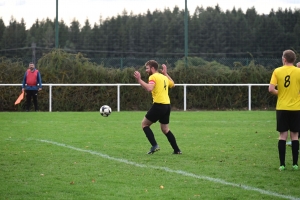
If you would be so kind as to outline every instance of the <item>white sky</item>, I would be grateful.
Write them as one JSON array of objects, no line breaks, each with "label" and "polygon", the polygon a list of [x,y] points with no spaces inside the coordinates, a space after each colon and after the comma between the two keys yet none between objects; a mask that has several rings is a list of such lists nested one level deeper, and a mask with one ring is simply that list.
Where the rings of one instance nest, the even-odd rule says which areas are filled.
[{"label": "white sky", "polygon": [[[88,19],[93,28],[94,23],[99,24],[100,15],[104,21],[108,17],[116,16],[122,13],[125,8],[129,15],[131,11],[135,14],[141,14],[146,13],[148,9],[152,12],[156,9],[163,11],[166,8],[170,8],[171,11],[177,5],[180,9],[180,10],[185,8],[185,0],[58,0],[58,17],[59,21],[63,20],[69,26],[74,18],[80,22],[81,26],[83,26],[86,19]],[[7,27],[12,17],[20,22],[23,17],[27,30],[38,18],[40,22],[47,17],[53,21],[56,16],[56,0],[0,0],[0,16]],[[209,6],[214,7],[218,4],[223,11],[241,8],[245,13],[248,8],[254,7],[259,14],[268,14],[272,8],[276,11],[280,8],[285,9],[300,9],[300,0],[207,0],[203,1],[199,0],[187,0],[187,7],[192,15],[197,6],[205,8]]]}]

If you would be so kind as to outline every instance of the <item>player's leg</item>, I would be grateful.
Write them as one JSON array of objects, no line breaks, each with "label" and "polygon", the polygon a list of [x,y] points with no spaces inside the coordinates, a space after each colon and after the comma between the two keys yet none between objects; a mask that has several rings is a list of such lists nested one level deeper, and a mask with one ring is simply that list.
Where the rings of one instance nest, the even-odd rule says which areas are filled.
[{"label": "player's leg", "polygon": [[293,168],[294,170],[298,170],[298,163],[299,147],[298,132],[295,132],[300,129],[300,123],[299,125],[300,117],[300,111],[294,111],[289,114],[291,114],[290,121],[290,136],[292,143],[292,150],[293,164]]},{"label": "player's leg", "polygon": [[144,119],[142,121],[142,128],[151,145],[153,146],[157,145],[157,143],[155,139],[154,135],[150,127],[152,123],[153,122],[149,121],[145,116]]},{"label": "player's leg", "polygon": [[279,170],[284,170],[285,168],[285,163],[286,147],[286,141],[288,134],[287,130],[286,132],[280,132],[278,143],[278,150],[280,163],[280,167]]},{"label": "player's leg", "polygon": [[27,90],[25,91],[26,93],[26,111],[29,111],[30,110],[31,100],[32,95],[31,90]]},{"label": "player's leg", "polygon": [[38,104],[37,100],[38,90],[34,90],[32,91],[33,93],[33,102],[35,110],[36,111],[38,111]]},{"label": "player's leg", "polygon": [[280,134],[279,135],[278,145],[278,149],[280,165],[279,169],[280,171],[285,170],[285,163],[286,145],[286,140],[288,136],[288,129],[289,131],[288,122],[288,111],[281,110],[277,110],[276,113],[277,126],[277,130]]},{"label": "player's leg", "polygon": [[170,114],[171,109],[170,105],[163,105],[165,112],[165,114],[161,117],[159,121],[160,123],[161,131],[164,133],[173,149],[173,154],[182,154],[182,153],[177,144],[177,143],[176,139],[174,135],[169,128],[169,124]]},{"label": "player's leg", "polygon": [[182,154],[182,153],[177,144],[177,143],[176,139],[174,135],[169,128],[168,124],[160,124],[162,132],[164,133],[173,149],[173,154]]},{"label": "player's leg", "polygon": [[292,152],[293,164],[293,168],[294,170],[298,170],[298,159],[299,151],[299,147],[298,132],[290,132],[290,135],[292,143]]},{"label": "player's leg", "polygon": [[151,145],[152,146],[147,154],[152,154],[157,151],[161,149],[160,148],[157,143],[155,139],[155,137],[152,130],[151,130],[150,126],[158,120],[157,117],[157,110],[154,105],[150,108],[150,109],[145,116],[142,121],[142,128],[147,138]]}]

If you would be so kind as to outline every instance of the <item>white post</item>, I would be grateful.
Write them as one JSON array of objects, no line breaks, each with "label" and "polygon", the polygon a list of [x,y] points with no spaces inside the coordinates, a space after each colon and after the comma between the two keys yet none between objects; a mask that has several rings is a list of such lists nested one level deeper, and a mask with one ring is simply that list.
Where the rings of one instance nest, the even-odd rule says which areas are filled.
[{"label": "white post", "polygon": [[52,112],[52,86],[53,85],[49,84],[49,112]]},{"label": "white post", "polygon": [[248,109],[250,112],[251,108],[251,83],[248,87]]},{"label": "white post", "polygon": [[186,90],[187,86],[188,85],[184,84],[184,111],[186,111],[186,107],[187,101]]},{"label": "white post", "polygon": [[120,84],[118,84],[117,87],[117,111],[120,112]]}]

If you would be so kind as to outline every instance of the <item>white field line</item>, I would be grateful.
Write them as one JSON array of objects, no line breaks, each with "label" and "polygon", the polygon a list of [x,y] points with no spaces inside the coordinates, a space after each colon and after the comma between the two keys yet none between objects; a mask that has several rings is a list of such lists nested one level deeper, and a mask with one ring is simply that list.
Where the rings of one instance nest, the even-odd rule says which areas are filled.
[{"label": "white field line", "polygon": [[55,145],[71,149],[82,152],[91,153],[89,154],[100,156],[100,157],[119,162],[138,167],[145,168],[149,168],[161,170],[172,173],[179,174],[181,175],[209,181],[216,183],[230,186],[244,189],[245,190],[251,191],[255,191],[262,194],[281,198],[285,199],[296,200],[300,200],[300,198],[291,196],[289,195],[284,195],[269,191],[249,186],[228,182],[221,179],[213,178],[206,176],[198,175],[184,171],[180,170],[173,170],[169,168],[165,167],[153,166],[149,165],[141,164],[124,159],[111,157],[111,156],[97,152],[78,148],[64,144],[55,142],[54,141],[44,140],[38,140],[38,141]]},{"label": "white field line", "polygon": [[[238,123],[259,123],[263,124],[268,123],[274,123],[275,125],[276,121],[274,120],[255,120],[257,121],[251,120],[242,120],[244,121],[238,120],[193,120],[189,121],[183,120],[171,120],[170,124],[171,123],[205,123],[224,123],[228,124],[229,123],[233,124]],[[136,120],[134,121],[126,121],[121,123],[125,123],[130,124],[133,123],[139,123],[142,121],[140,120]],[[106,120],[105,123],[116,123],[116,121],[114,120]],[[31,123],[29,120],[28,123]],[[49,121],[46,122],[49,123]],[[82,122],[81,120],[80,122]],[[51,121],[50,122],[51,124]]]}]

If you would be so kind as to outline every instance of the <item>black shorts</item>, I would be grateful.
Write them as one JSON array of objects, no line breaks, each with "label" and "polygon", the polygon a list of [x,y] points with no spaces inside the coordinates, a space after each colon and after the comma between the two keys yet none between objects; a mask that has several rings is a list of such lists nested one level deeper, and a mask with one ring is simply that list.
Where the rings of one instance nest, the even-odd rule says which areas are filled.
[{"label": "black shorts", "polygon": [[29,97],[34,96],[38,94],[38,90],[25,90],[27,96],[28,95],[31,96]]},{"label": "black shorts", "polygon": [[277,127],[277,131],[280,132],[284,132],[289,130],[293,132],[298,132],[300,129],[300,111],[294,111],[280,110],[276,110]]},{"label": "black shorts", "polygon": [[158,121],[162,124],[169,124],[169,120],[170,116],[171,108],[170,104],[162,104],[154,103],[150,109],[146,114],[145,117],[150,121],[154,123]]}]

